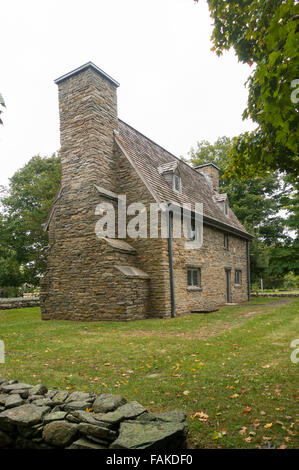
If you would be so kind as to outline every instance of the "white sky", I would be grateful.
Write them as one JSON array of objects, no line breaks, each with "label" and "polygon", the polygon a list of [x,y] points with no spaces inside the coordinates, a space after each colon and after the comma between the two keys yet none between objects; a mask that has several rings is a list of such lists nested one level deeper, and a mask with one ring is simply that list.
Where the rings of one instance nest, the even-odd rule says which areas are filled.
[{"label": "white sky", "polygon": [[0,91],[5,100],[7,107],[3,115],[4,126],[0,126],[0,184],[7,184],[10,176],[36,154],[49,155],[59,148],[59,124],[57,88],[52,80],[91,60],[121,84],[118,90],[118,103],[119,117],[152,139],[178,156],[186,156],[191,147],[199,140],[206,139],[212,141],[221,135],[233,136],[254,127],[252,123],[242,121],[241,115],[246,105],[247,93],[244,84],[250,72],[249,66],[240,64],[232,51],[219,58],[210,49],[212,45],[210,39],[212,29],[206,0],[202,0],[197,4],[190,0],[5,0],[1,4],[1,32]]}]

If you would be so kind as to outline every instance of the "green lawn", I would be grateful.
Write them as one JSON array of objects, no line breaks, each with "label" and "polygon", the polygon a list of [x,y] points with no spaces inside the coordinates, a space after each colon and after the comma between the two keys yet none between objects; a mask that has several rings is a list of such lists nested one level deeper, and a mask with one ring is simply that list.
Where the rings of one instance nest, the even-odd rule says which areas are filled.
[{"label": "green lawn", "polygon": [[217,312],[206,315],[195,314],[171,320],[149,320],[126,323],[103,322],[91,323],[81,323],[62,321],[41,322],[39,308],[0,311],[0,338],[6,342],[6,364],[0,364],[0,376],[14,378],[31,383],[42,382],[50,387],[56,386],[64,389],[73,390],[120,393],[130,400],[138,400],[152,411],[171,410],[178,409],[186,412],[190,429],[189,446],[197,448],[252,448],[270,446],[293,448],[299,446],[298,421],[298,387],[299,365],[290,361],[290,342],[299,337],[299,300],[293,299],[287,303],[277,305],[278,299],[254,298],[251,302],[238,306],[227,306]]}]

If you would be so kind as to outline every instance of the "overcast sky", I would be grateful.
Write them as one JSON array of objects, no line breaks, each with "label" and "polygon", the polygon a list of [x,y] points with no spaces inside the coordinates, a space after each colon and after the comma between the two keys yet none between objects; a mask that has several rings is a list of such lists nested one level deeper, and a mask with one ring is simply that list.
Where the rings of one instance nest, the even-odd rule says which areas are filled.
[{"label": "overcast sky", "polygon": [[253,127],[252,123],[242,121],[241,115],[246,105],[247,93],[244,84],[250,72],[249,66],[240,64],[232,51],[219,58],[210,49],[212,45],[210,39],[212,28],[206,0],[200,0],[198,5],[191,0],[4,0],[1,5],[1,34],[0,91],[5,100],[7,107],[3,115],[4,126],[0,126],[0,153],[1,161],[0,184],[7,184],[10,176],[36,154],[49,155],[59,148],[59,124],[57,87],[52,80],[91,60],[120,83],[118,94],[119,117],[152,139],[178,156],[187,156],[189,149],[202,139],[213,141],[221,135],[234,136]]}]

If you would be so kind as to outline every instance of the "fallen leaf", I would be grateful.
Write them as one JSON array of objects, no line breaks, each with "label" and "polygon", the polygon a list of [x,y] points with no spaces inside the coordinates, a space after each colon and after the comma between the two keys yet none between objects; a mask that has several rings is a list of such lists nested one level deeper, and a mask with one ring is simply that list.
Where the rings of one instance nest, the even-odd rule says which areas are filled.
[{"label": "fallen leaf", "polygon": [[245,435],[247,429],[248,428],[244,426],[245,427],[241,427],[243,428],[238,432],[242,435]]},{"label": "fallen leaf", "polygon": [[231,398],[238,398],[239,396],[240,395],[236,393],[232,395]]},{"label": "fallen leaf", "polygon": [[246,443],[247,442],[251,442],[252,438],[250,437],[246,437],[248,438],[245,438]]},{"label": "fallen leaf", "polygon": [[247,407],[243,410],[243,414],[247,414],[251,412],[252,408],[251,407]]},{"label": "fallen leaf", "polygon": [[264,425],[264,428],[267,429],[272,427],[272,423],[266,423],[268,424]]},{"label": "fallen leaf", "polygon": [[200,421],[205,422],[208,420],[209,416],[205,413],[201,411],[196,412],[195,414],[191,415],[191,419],[198,418]]},{"label": "fallen leaf", "polygon": [[213,440],[216,440],[221,438],[225,436],[226,434],[226,432],[220,432],[214,431],[214,432],[211,436]]}]

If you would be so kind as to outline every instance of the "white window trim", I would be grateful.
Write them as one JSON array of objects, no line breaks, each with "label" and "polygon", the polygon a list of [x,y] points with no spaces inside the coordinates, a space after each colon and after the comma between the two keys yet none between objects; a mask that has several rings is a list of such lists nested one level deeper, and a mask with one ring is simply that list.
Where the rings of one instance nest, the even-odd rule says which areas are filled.
[{"label": "white window trim", "polygon": [[[180,175],[174,174],[173,175],[173,191],[179,194],[183,193],[182,192],[182,184]],[[176,189],[176,183],[175,185],[176,178],[178,178],[179,184],[179,189]]]}]

